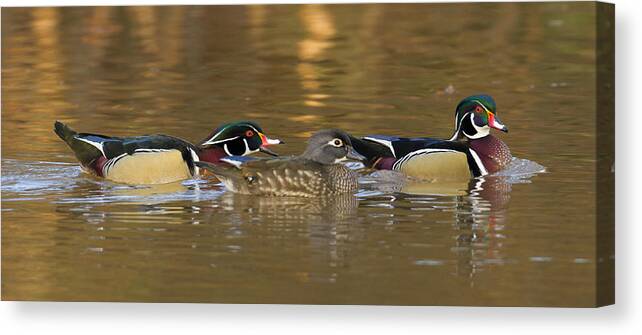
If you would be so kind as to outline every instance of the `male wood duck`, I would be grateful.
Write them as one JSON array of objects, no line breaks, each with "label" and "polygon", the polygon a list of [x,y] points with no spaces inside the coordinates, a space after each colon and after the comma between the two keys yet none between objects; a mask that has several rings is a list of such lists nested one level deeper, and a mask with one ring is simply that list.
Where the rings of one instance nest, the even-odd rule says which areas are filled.
[{"label": "male wood duck", "polygon": [[307,148],[302,155],[288,158],[259,159],[247,157],[232,156],[220,159],[230,165],[215,165],[205,162],[197,162],[196,165],[210,171],[220,179],[230,191],[241,194],[275,196],[315,197],[352,192],[356,191],[358,187],[356,173],[339,163],[348,160],[361,160],[366,159],[353,150],[349,135],[340,130],[333,129],[318,131],[309,139]]},{"label": "male wood duck", "polygon": [[222,125],[197,145],[176,137],[165,135],[150,135],[131,137],[114,137],[85,133],[78,133],[63,123],[56,121],[53,130],[71,148],[84,170],[95,175],[120,183],[135,184],[157,184],[173,182],[189,178],[198,174],[199,170],[193,163],[199,161],[219,163],[221,158],[232,155],[246,155],[260,151],[274,155],[266,146],[282,143],[279,139],[270,139],[264,135],[262,130],[255,122],[243,121]]},{"label": "male wood duck", "polygon": [[491,127],[507,133],[508,129],[497,117],[496,104],[492,97],[485,95],[475,95],[464,98],[457,106],[455,116],[455,132],[449,140],[429,138],[407,138],[378,135],[367,136],[359,139],[351,138],[353,145],[357,152],[367,157],[368,165],[376,169],[401,171],[409,176],[433,181],[462,180],[494,173],[506,167],[512,159],[509,148],[504,142],[490,134]]}]

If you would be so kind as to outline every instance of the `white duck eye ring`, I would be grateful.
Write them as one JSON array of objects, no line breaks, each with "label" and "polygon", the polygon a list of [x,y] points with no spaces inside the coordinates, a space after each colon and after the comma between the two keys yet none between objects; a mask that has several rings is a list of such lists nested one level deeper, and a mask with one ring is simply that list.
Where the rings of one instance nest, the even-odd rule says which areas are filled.
[{"label": "white duck eye ring", "polygon": [[343,145],[343,141],[341,139],[335,138],[329,142],[329,144],[335,147],[342,147]]}]

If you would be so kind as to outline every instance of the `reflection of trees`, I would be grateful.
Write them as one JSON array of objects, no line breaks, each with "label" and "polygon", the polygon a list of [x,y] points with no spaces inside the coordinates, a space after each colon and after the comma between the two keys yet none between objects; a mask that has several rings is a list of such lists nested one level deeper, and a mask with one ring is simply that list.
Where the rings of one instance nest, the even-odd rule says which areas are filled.
[{"label": "reflection of trees", "polygon": [[300,62],[297,67],[297,71],[301,78],[301,83],[303,88],[311,93],[306,95],[305,105],[313,107],[321,107],[326,106],[320,100],[328,96],[317,93],[320,88],[321,84],[318,79],[320,75],[319,70],[313,62],[324,59],[326,51],[331,48],[334,44],[331,39],[335,36],[336,31],[331,17],[323,5],[314,4],[302,6],[300,15],[307,33],[307,37],[298,43],[298,54]]},{"label": "reflection of trees", "polygon": [[[334,126],[356,132],[386,132],[403,130],[407,135],[448,135],[451,131],[452,108],[461,95],[485,91],[496,96],[507,124],[512,120],[529,121],[533,106],[550,111],[562,105],[536,98],[554,82],[566,85],[554,95],[580,111],[593,108],[583,97],[594,90],[587,80],[568,75],[588,69],[595,59],[591,35],[585,28],[592,14],[590,6],[567,4],[505,4],[398,4],[275,6],[206,6],[43,8],[10,8],[3,11],[3,79],[12,85],[3,85],[3,119],[29,124],[2,128],[30,130],[15,134],[20,138],[10,150],[22,152],[21,143],[38,142],[57,149],[49,128],[52,119],[76,120],[89,130],[123,128],[123,119],[128,121],[122,132],[168,132],[191,139],[200,137],[218,123],[236,118],[253,118],[263,123],[266,129],[280,129],[291,136],[304,137],[314,128]],[[520,150],[538,153],[544,146],[520,124],[514,124],[511,139],[521,142],[520,133],[527,138]],[[453,83],[457,94],[436,96],[431,94]],[[537,120],[542,128],[558,120]],[[292,122],[283,125],[283,117]],[[478,80],[480,70],[485,80]],[[583,125],[590,121],[576,120]]]}]

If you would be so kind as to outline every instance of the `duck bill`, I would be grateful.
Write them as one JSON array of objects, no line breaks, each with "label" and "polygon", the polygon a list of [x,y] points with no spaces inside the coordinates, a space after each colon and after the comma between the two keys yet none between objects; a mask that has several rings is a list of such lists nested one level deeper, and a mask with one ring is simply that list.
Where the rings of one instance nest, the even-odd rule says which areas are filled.
[{"label": "duck bill", "polygon": [[271,150],[267,148],[267,146],[279,144],[283,144],[284,142],[278,139],[271,139],[261,133],[258,133],[262,143],[260,149],[259,147],[259,151],[273,156],[278,156],[278,154]]},{"label": "duck bill", "polygon": [[279,144],[283,144],[284,142],[278,139],[271,139],[262,133],[258,133],[260,138],[261,138],[262,144],[262,146],[266,146]]},{"label": "duck bill", "polygon": [[355,151],[353,147],[350,147],[348,154],[346,155],[346,159],[350,160],[359,161],[361,162],[366,161],[366,157],[362,155]]},{"label": "duck bill", "polygon": [[494,114],[490,113],[489,116],[489,120],[488,125],[492,128],[505,132],[508,132],[508,127],[503,124]]}]

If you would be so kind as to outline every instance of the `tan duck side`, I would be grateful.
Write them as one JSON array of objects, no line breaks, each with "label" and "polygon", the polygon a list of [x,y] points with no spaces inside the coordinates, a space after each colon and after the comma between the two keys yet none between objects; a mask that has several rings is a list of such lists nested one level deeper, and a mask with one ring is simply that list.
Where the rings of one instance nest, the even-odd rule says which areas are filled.
[{"label": "tan duck side", "polygon": [[105,178],[119,183],[134,184],[164,184],[187,179],[192,177],[188,166],[179,150],[171,150],[160,152],[138,152],[132,155],[127,155],[119,159],[108,171]]},{"label": "tan duck side", "polygon": [[461,152],[435,152],[424,154],[413,157],[404,163],[401,167],[400,171],[411,177],[433,181],[464,181],[473,178],[469,168],[466,154]]}]

